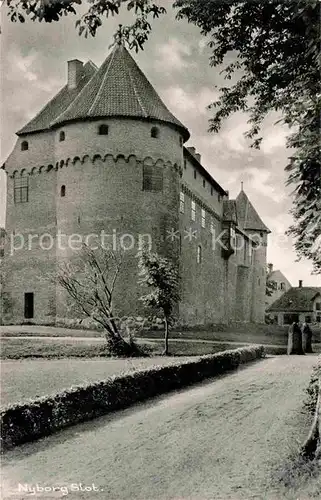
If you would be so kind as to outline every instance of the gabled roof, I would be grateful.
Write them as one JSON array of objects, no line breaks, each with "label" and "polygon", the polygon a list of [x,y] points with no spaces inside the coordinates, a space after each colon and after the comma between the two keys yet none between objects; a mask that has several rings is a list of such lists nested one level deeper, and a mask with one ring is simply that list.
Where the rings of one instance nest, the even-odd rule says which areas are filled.
[{"label": "gabled roof", "polygon": [[158,120],[169,123],[180,129],[186,141],[190,135],[187,129],[167,108],[125,47],[121,45],[116,45],[99,69],[68,106],[64,107],[59,115],[54,118],[52,124],[54,126],[70,121],[103,117],[129,117]]},{"label": "gabled roof", "polygon": [[17,132],[17,135],[21,135],[45,130],[50,128],[51,124],[72,102],[97,70],[97,68],[92,61],[88,61],[83,68],[83,75],[77,87],[73,89],[68,88],[66,84],[33,119]]},{"label": "gabled roof", "polygon": [[205,168],[197,158],[191,152],[187,147],[183,147],[183,154],[196,168],[204,177],[222,196],[226,196],[228,194],[227,193],[222,187],[211,175]]},{"label": "gabled roof", "polygon": [[238,224],[245,230],[255,230],[262,231],[270,233],[270,231],[267,227],[263,222],[255,209],[249,200],[247,196],[242,189],[236,199],[237,214]]},{"label": "gabled roof", "polygon": [[277,270],[274,270],[270,273],[269,273],[267,277],[267,281],[273,281],[284,282],[284,283],[289,285],[290,288],[291,286],[291,285],[289,281],[285,276],[280,270],[276,269]]},{"label": "gabled roof", "polygon": [[312,312],[313,306],[313,301],[317,295],[321,295],[321,287],[293,287],[285,293],[268,308],[268,311],[275,312]]}]

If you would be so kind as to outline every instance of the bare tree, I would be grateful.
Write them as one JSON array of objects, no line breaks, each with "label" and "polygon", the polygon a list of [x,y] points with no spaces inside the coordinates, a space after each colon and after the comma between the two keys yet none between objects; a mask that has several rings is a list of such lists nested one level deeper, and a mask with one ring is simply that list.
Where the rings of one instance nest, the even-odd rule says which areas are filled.
[{"label": "bare tree", "polygon": [[58,272],[57,280],[59,284],[68,294],[72,299],[79,311],[86,316],[91,318],[103,327],[110,353],[114,355],[121,355],[128,356],[140,354],[138,347],[132,342],[126,342],[121,333],[119,326],[119,317],[115,316],[114,312],[113,297],[118,276],[121,268],[122,260],[121,256],[112,251],[101,248],[94,251],[86,245],[83,245],[82,251],[80,256],[81,266],[69,262],[61,265]]}]

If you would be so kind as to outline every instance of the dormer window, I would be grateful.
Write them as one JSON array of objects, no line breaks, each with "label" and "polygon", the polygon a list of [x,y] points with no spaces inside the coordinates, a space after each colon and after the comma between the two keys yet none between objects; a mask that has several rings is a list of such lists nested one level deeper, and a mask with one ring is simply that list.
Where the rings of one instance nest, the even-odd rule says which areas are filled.
[{"label": "dormer window", "polygon": [[61,142],[65,141],[65,132],[63,131],[61,131],[59,135],[59,141]]},{"label": "dormer window", "polygon": [[67,186],[63,185],[61,187],[60,193],[61,197],[65,197],[66,191],[66,187]]},{"label": "dormer window", "polygon": [[21,144],[21,151],[25,151],[29,149],[29,146],[27,141],[23,141]]},{"label": "dormer window", "polygon": [[151,137],[154,138],[159,138],[160,133],[158,128],[156,127],[152,127],[151,132]]},{"label": "dormer window", "polygon": [[104,124],[102,124],[99,126],[98,133],[100,135],[108,135],[109,131],[109,129],[108,125]]}]

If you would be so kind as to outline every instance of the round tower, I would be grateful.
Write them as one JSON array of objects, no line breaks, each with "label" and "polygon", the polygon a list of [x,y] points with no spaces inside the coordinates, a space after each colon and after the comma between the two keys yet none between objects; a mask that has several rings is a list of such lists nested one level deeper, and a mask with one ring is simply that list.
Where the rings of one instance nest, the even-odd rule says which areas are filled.
[{"label": "round tower", "polygon": [[[126,49],[118,44],[73,101],[52,123],[55,136],[55,167],[57,171],[56,196],[57,242],[57,264],[77,258],[82,242],[91,247],[102,246],[122,254],[122,266],[115,293],[115,304],[119,314],[137,314],[141,308],[138,298],[141,293],[138,284],[138,263],[137,252],[145,243],[155,251],[175,259],[178,254],[178,243],[171,241],[170,234],[179,228],[179,182],[183,159],[183,145],[189,136],[187,129],[170,113]],[[74,313],[66,311],[66,298],[59,287],[57,293],[57,318]],[[80,69],[79,62],[70,61],[77,66],[70,72],[73,76]]]}]

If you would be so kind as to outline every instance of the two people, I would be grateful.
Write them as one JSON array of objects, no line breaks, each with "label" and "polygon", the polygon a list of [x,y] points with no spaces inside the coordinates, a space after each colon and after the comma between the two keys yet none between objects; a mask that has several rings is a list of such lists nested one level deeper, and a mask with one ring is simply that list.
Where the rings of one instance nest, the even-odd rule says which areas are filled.
[{"label": "two people", "polygon": [[308,323],[304,322],[301,330],[299,323],[295,322],[289,328],[288,340],[287,355],[294,354],[300,354],[302,355],[306,353],[312,353],[312,331]]}]

